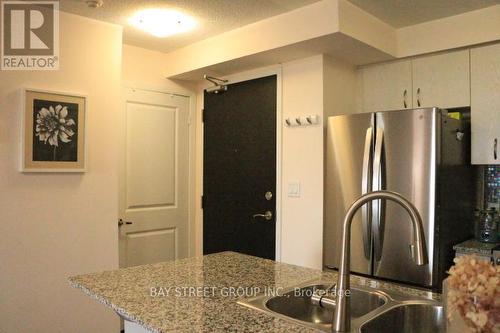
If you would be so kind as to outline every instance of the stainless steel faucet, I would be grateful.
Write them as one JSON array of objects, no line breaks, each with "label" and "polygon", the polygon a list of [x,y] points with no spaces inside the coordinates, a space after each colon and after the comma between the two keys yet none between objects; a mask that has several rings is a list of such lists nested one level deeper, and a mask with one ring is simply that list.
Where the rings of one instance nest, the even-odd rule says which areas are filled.
[{"label": "stainless steel faucet", "polygon": [[350,323],[351,319],[350,312],[350,295],[345,293],[350,293],[350,246],[351,228],[352,220],[357,210],[365,204],[374,200],[387,199],[399,204],[409,213],[413,227],[413,244],[409,244],[412,257],[416,264],[420,266],[427,264],[428,260],[421,217],[414,205],[398,193],[387,191],[374,191],[361,196],[351,205],[346,214],[343,223],[341,255],[340,268],[338,278],[336,293],[336,306],[334,310],[332,329],[333,332],[348,332],[350,329]]}]

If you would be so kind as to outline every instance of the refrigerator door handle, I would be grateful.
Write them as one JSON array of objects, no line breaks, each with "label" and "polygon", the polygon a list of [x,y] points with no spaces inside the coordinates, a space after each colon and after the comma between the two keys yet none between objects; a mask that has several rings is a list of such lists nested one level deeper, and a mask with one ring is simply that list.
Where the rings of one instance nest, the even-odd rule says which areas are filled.
[{"label": "refrigerator door handle", "polygon": [[[373,132],[373,128],[371,127],[367,129],[365,137],[364,151],[362,171],[362,187],[361,191],[362,195],[367,193],[371,191],[371,177],[372,152]],[[371,204],[367,203],[362,208],[363,241],[364,255],[366,259],[371,260],[371,231],[372,227],[371,222]]]},{"label": "refrigerator door handle", "polygon": [[[386,200],[374,200],[372,203],[372,229],[374,245],[374,254],[375,260],[379,261],[381,259],[384,236],[385,208]],[[372,184],[373,191],[384,190],[384,175],[385,174],[383,153],[384,143],[384,130],[381,128],[377,128],[376,131],[375,147],[373,167],[373,186]]]}]

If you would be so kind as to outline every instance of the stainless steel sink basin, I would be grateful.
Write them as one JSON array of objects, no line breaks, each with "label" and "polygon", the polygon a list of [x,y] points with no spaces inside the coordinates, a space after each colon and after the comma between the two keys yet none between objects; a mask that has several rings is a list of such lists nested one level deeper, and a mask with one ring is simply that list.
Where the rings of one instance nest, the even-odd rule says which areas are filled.
[{"label": "stainless steel sink basin", "polygon": [[[443,308],[441,303],[429,299],[410,296],[394,291],[375,289],[366,286],[352,285],[351,289],[351,332],[362,333],[389,333],[393,332],[418,333],[438,333],[445,332],[445,322]],[[325,332],[331,332],[334,303],[327,304],[329,307],[323,307],[312,301],[315,292],[328,289],[334,281],[316,281],[289,288],[278,295],[263,295],[252,298],[239,300],[238,304],[308,327]]]},{"label": "stainless steel sink basin", "polygon": [[[312,323],[331,324],[333,319],[333,313],[332,309],[328,309],[315,304],[311,300],[311,295],[318,290],[327,290],[329,286],[320,284],[297,288],[282,295],[271,298],[265,302],[265,306],[270,310],[277,313],[303,321]],[[351,291],[351,313],[353,318],[360,317],[373,310],[385,304],[387,299],[380,293],[365,291],[353,288]]]},{"label": "stainless steel sink basin", "polygon": [[445,325],[443,307],[439,305],[423,304],[407,304],[394,307],[378,315],[361,326],[360,333],[398,333],[402,332],[409,333],[420,333],[445,332]]}]

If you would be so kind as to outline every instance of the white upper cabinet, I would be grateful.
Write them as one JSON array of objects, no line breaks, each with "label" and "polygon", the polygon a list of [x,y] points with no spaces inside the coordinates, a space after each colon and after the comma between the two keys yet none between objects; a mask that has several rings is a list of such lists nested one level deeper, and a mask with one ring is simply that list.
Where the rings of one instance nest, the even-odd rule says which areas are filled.
[{"label": "white upper cabinet", "polygon": [[470,105],[470,86],[469,63],[469,50],[463,50],[461,51],[441,54],[423,57],[412,60],[413,86],[413,107],[436,107],[445,108],[464,107]]},{"label": "white upper cabinet", "polygon": [[472,131],[472,164],[500,164],[500,141],[500,100],[500,44],[471,49],[471,109]]},{"label": "white upper cabinet", "polygon": [[369,112],[389,110],[397,110],[407,108],[411,108],[412,100],[411,62],[408,60],[400,61],[365,67],[361,69],[362,87],[362,98],[363,112]]},{"label": "white upper cabinet", "polygon": [[361,98],[364,112],[368,112],[399,109],[425,107],[432,107],[449,108],[470,106],[470,69],[469,49],[453,52],[364,67],[360,69],[362,82]]}]

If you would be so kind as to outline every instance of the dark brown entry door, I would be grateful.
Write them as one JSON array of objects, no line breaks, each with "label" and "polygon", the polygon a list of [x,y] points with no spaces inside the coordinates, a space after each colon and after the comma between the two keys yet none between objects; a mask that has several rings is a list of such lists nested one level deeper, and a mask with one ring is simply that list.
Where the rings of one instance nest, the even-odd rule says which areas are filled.
[{"label": "dark brown entry door", "polygon": [[275,75],[228,85],[228,91],[217,94],[204,92],[204,127],[203,242],[204,254],[229,250],[275,260],[276,154],[276,113],[277,79]]}]

